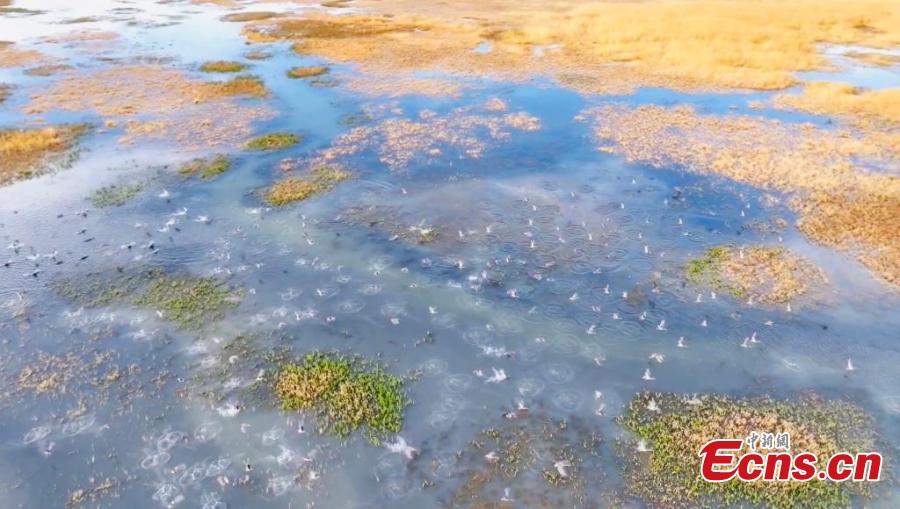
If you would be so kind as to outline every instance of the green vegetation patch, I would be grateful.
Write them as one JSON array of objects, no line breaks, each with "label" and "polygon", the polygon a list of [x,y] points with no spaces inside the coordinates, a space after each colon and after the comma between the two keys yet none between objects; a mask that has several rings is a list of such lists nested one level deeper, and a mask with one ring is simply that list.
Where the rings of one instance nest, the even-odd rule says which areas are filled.
[{"label": "green vegetation patch", "polygon": [[[183,328],[200,328],[205,324],[222,318],[227,310],[236,306],[239,301],[239,292],[213,278],[167,274],[161,267],[132,269],[119,269],[109,272],[96,272],[55,282],[51,286],[58,295],[76,304],[88,307],[99,307],[122,303],[165,312],[165,318]],[[151,246],[133,246],[132,249],[144,249]]]},{"label": "green vegetation patch", "polygon": [[268,96],[268,90],[261,79],[252,75],[242,75],[223,82],[210,84],[209,95],[215,97],[228,97],[241,96],[258,98]]},{"label": "green vegetation patch", "polygon": [[321,76],[329,72],[329,67],[322,65],[313,66],[296,67],[289,70],[287,74],[289,78],[298,79],[311,78]]},{"label": "green vegetation patch", "polygon": [[246,145],[246,149],[251,150],[269,151],[282,150],[295,145],[302,140],[301,136],[291,133],[270,133],[248,141]]},{"label": "green vegetation patch", "polygon": [[237,304],[233,290],[212,278],[198,278],[190,276],[163,276],[152,281],[142,294],[133,301],[136,305],[165,311],[165,317],[183,328],[199,328],[209,321],[221,319],[227,310]]},{"label": "green vegetation patch", "polygon": [[351,174],[345,170],[329,166],[321,166],[316,168],[306,177],[287,177],[277,182],[266,191],[266,201],[275,206],[283,206],[298,201],[302,201],[318,194],[330,191],[336,185],[350,178]]},{"label": "green vegetation patch", "polygon": [[226,156],[222,155],[218,155],[211,158],[201,158],[195,159],[184,164],[179,169],[179,173],[188,176],[199,175],[204,179],[211,179],[229,170],[231,166],[231,160]]},{"label": "green vegetation patch", "polygon": [[308,354],[299,362],[282,366],[275,382],[275,392],[284,410],[313,412],[318,416],[320,433],[331,433],[345,438],[362,427],[369,441],[377,445],[385,435],[397,433],[402,430],[404,409],[408,402],[403,390],[404,379],[387,373],[377,366],[360,359],[352,359],[335,354],[315,352]]},{"label": "green vegetation patch", "polygon": [[105,186],[93,192],[90,198],[92,205],[97,208],[118,207],[123,205],[135,197],[144,189],[145,185],[142,181],[131,184]]},{"label": "green vegetation patch", "polygon": [[246,65],[240,62],[232,61],[211,61],[203,64],[200,68],[201,71],[209,73],[231,73],[243,71],[246,67]]},{"label": "green vegetation patch", "polygon": [[[829,401],[813,396],[792,400],[778,400],[767,398],[733,398],[717,395],[690,398],[670,393],[645,392],[635,396],[618,422],[645,445],[643,453],[632,442],[623,447],[625,475],[629,491],[655,506],[666,507],[715,507],[748,505],[771,507],[849,507],[853,495],[868,496],[871,486],[866,483],[836,483],[817,479],[807,482],[744,482],[737,479],[723,483],[708,483],[699,476],[699,450],[712,438],[744,438],[752,433],[790,433],[792,450],[813,452],[820,458],[827,458],[838,451],[869,452],[876,450],[876,437],[873,419],[857,405],[842,401]],[[742,453],[750,451],[745,443]]]}]

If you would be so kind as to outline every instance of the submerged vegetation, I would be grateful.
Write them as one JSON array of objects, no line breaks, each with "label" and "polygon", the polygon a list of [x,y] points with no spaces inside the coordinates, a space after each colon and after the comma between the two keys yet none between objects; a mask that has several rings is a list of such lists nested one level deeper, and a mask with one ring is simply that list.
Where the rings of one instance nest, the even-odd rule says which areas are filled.
[{"label": "submerged vegetation", "polygon": [[282,206],[293,202],[305,200],[315,195],[329,191],[337,184],[350,178],[352,174],[339,168],[328,166],[319,166],[312,170],[308,177],[287,177],[280,180],[268,189],[266,193],[266,199],[271,205]]},{"label": "submerged vegetation", "polygon": [[249,150],[268,151],[283,150],[299,143],[302,139],[299,135],[291,133],[270,133],[250,140],[245,146]]},{"label": "submerged vegetation", "polygon": [[322,76],[327,73],[329,70],[327,66],[318,65],[318,66],[295,67],[289,70],[287,74],[289,78],[300,79]]},{"label": "submerged vegetation", "polygon": [[242,63],[234,61],[221,61],[212,61],[204,63],[200,68],[201,71],[209,73],[231,73],[243,71],[246,67],[246,65]]},{"label": "submerged vegetation", "polygon": [[315,352],[306,355],[299,363],[283,365],[275,382],[275,392],[284,410],[314,412],[319,418],[319,432],[324,433],[333,433],[345,438],[358,429],[363,428],[368,439],[377,445],[383,436],[400,432],[403,425],[403,414],[407,401],[403,389],[404,379],[387,373],[379,367],[359,359],[353,359],[333,354]]},{"label": "submerged vegetation", "polygon": [[461,464],[463,479],[453,493],[451,505],[455,507],[494,507],[497,499],[514,496],[516,501],[526,507],[602,507],[588,490],[594,489],[603,475],[600,454],[601,436],[589,423],[577,418],[559,420],[532,414],[526,409],[508,414],[503,423],[479,433],[458,456]]},{"label": "submerged vegetation", "polygon": [[780,303],[787,302],[806,293],[810,288],[824,283],[824,278],[818,270],[808,262],[782,248],[754,247],[737,249],[727,246],[715,246],[701,256],[689,261],[686,270],[687,279],[693,283],[725,291],[738,298],[749,298],[766,303]]},{"label": "submerged vegetation", "polygon": [[0,130],[0,185],[8,184],[17,180],[40,174],[49,167],[65,163],[65,156],[74,154],[73,150],[79,137],[86,133],[90,127],[85,124],[73,124],[53,127],[29,129],[14,129]]},{"label": "submerged vegetation", "polygon": [[74,303],[89,307],[101,307],[119,303],[132,305],[161,312],[164,318],[185,329],[196,329],[224,317],[227,310],[236,306],[239,301],[239,292],[213,278],[189,275],[167,274],[162,268],[143,268],[129,270],[121,269],[111,273],[90,273],[83,277],[58,281],[52,286],[58,294]]},{"label": "submerged vegetation", "polygon": [[93,192],[90,198],[91,204],[95,207],[99,208],[116,207],[123,205],[135,197],[144,189],[145,185],[142,181],[137,183],[118,185],[112,185],[100,188]]},{"label": "submerged vegetation", "polygon": [[189,176],[198,175],[205,179],[211,179],[229,170],[232,164],[230,159],[224,155],[218,155],[211,158],[201,158],[195,159],[184,164],[178,170],[180,174]]},{"label": "submerged vegetation", "polygon": [[0,83],[0,105],[8,98],[11,93],[13,87],[12,86]]},{"label": "submerged vegetation", "polygon": [[[629,443],[624,451],[628,489],[652,504],[664,507],[718,507],[750,504],[771,507],[850,507],[851,496],[869,494],[869,483],[839,483],[815,479],[808,482],[745,482],[735,479],[722,483],[703,482],[697,471],[698,451],[710,440],[717,438],[744,438],[751,433],[790,433],[791,450],[814,452],[818,458],[827,458],[838,451],[867,452],[877,449],[873,419],[856,405],[841,401],[828,401],[811,396],[795,400],[775,400],[767,398],[733,398],[715,395],[698,398],[688,398],[677,394],[647,392],[636,395],[618,421],[644,445]],[[749,450],[745,443],[744,452]]]}]

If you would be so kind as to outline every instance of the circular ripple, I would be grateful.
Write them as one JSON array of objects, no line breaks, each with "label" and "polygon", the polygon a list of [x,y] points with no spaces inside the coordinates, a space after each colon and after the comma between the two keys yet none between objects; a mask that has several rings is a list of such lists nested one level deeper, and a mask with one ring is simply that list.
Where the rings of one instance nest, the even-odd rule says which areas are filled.
[{"label": "circular ripple", "polygon": [[571,381],[574,377],[574,370],[570,365],[559,362],[552,362],[543,367],[543,372],[544,376],[550,383],[561,384]]},{"label": "circular ripple", "polygon": [[437,376],[446,373],[448,368],[448,363],[442,359],[436,358],[428,359],[419,366],[425,376]]},{"label": "circular ripple", "polygon": [[447,390],[458,395],[464,393],[470,389],[473,383],[472,376],[467,374],[452,374],[447,376],[444,381],[444,385]]},{"label": "circular ripple", "polygon": [[544,390],[546,383],[540,379],[530,377],[526,377],[518,380],[516,384],[519,394],[526,398],[532,398],[540,394]]},{"label": "circular ripple", "polygon": [[553,405],[558,409],[567,412],[574,412],[580,408],[583,402],[583,399],[577,392],[568,390],[562,390],[555,393],[553,397]]}]

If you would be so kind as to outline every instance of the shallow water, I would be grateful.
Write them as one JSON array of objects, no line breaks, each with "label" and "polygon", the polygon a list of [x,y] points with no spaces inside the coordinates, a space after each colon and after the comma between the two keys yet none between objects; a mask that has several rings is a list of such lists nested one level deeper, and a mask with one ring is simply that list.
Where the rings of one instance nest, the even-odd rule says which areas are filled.
[{"label": "shallow water", "polygon": [[[100,506],[295,507],[440,507],[465,477],[466,465],[457,455],[482,429],[500,426],[519,402],[551,418],[579,418],[604,436],[597,476],[586,489],[604,507],[621,484],[614,452],[618,414],[639,390],[791,396],[808,391],[854,400],[875,415],[887,455],[900,448],[899,299],[848,255],[812,245],[792,227],[775,236],[746,229],[750,221],[793,216],[785,205],[765,209],[763,191],[719,178],[648,168],[594,150],[589,126],[572,120],[584,108],[611,101],[633,104],[691,104],[706,112],[751,112],[748,103],[769,97],[764,94],[687,94],[644,88],[629,96],[587,98],[549,83],[516,84],[484,80],[461,97],[381,99],[287,79],[285,69],[319,62],[293,55],[285,45],[274,44],[270,60],[253,62],[252,72],[264,78],[278,116],[259,130],[290,130],[308,136],[301,145],[273,154],[237,153],[232,170],[212,181],[185,180],[172,170],[189,157],[164,144],[119,145],[113,133],[93,132],[72,169],[0,189],[0,262],[0,305],[5,403],[0,428],[0,489],[8,507],[60,507],[76,492],[113,480],[115,496],[98,497]],[[386,104],[402,118],[478,105],[495,96],[541,120],[537,132],[515,132],[472,159],[448,146],[443,158],[414,158],[403,172],[390,172],[370,149],[353,156],[354,179],[313,200],[279,209],[268,208],[254,192],[276,180],[281,158],[306,158],[350,129],[341,119]],[[286,346],[297,354],[327,348],[379,358],[392,374],[421,373],[408,387],[411,401],[401,436],[422,452],[413,462],[357,437],[346,443],[314,433],[314,418],[282,413],[250,391],[264,363],[263,353]],[[68,32],[61,19],[100,14],[115,6],[140,9],[77,27],[116,30],[124,42],[100,50],[105,57],[166,56],[190,71],[206,60],[237,58],[246,50],[237,24],[219,23],[215,7],[157,3],[78,7],[68,2],[32,2],[48,14],[0,20],[0,33],[26,47],[40,36]],[[216,276],[244,290],[240,306],[198,332],[179,331],[153,313],[116,305],[93,310],[67,302],[49,288],[49,282],[146,264]],[[764,307],[684,286],[682,264],[714,245],[781,242],[822,266],[832,286],[819,307]],[[51,397],[17,389],[18,375],[41,353],[79,358],[63,393]],[[0,69],[0,81],[19,86],[0,112],[3,127],[17,124],[30,91],[50,81]],[[87,199],[95,189],[136,178],[147,179],[142,193],[122,207],[95,210]],[[872,506],[895,507],[900,494],[894,479],[879,483]],[[397,235],[412,226],[440,228],[436,242],[421,245]],[[80,70],[98,67],[97,52],[58,48]],[[782,111],[753,109],[754,113],[799,122],[823,119]],[[98,120],[90,114],[51,114],[47,121]],[[509,377],[498,384],[487,381],[496,367]],[[754,332],[761,342],[747,350],[740,343]],[[98,383],[115,370],[122,375],[112,383]],[[650,353],[664,353],[664,363],[649,360]],[[844,371],[850,357],[858,370]],[[649,366],[654,380],[641,379]]]}]

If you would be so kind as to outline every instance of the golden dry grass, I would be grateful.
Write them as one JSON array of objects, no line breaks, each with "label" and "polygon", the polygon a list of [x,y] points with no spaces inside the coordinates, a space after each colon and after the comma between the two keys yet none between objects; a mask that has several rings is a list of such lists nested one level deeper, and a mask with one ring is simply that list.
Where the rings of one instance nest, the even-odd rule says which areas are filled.
[{"label": "golden dry grass", "polygon": [[[413,69],[438,69],[464,73],[474,72],[523,76],[546,73],[578,88],[610,90],[642,84],[670,86],[683,89],[710,88],[780,89],[796,84],[795,71],[827,68],[829,64],[817,46],[824,43],[853,44],[882,48],[900,45],[900,14],[892,0],[863,0],[855,3],[838,0],[724,0],[626,2],[581,2],[573,0],[550,2],[499,0],[451,0],[438,4],[396,0],[363,0],[360,5],[372,13],[339,16],[313,15],[303,18],[289,18],[247,25],[244,32],[251,41],[300,40],[297,50],[338,60],[358,62],[364,67],[388,72]],[[491,53],[476,54],[470,50],[484,40],[494,41]],[[557,49],[536,58],[534,49],[558,44]]]},{"label": "golden dry grass", "polygon": [[854,118],[868,118],[900,124],[900,88],[896,88],[877,90],[864,90],[840,83],[815,82],[806,84],[800,95],[786,94],[776,97],[775,104],[779,106],[820,114],[846,116]]},{"label": "golden dry grass", "polygon": [[318,65],[316,66],[297,67],[290,69],[287,73],[288,77],[295,79],[300,79],[320,76],[328,73],[329,69],[327,66]]},{"label": "golden dry grass", "polygon": [[826,280],[819,270],[802,257],[781,248],[752,247],[745,250],[731,249],[721,265],[721,275],[726,284],[739,290],[741,294],[756,301],[770,304],[788,302],[808,292],[810,288],[823,284]]},{"label": "golden dry grass", "polygon": [[628,159],[659,167],[678,166],[690,171],[719,174],[752,185],[794,194],[793,207],[800,213],[799,228],[813,240],[826,245],[854,252],[864,264],[891,283],[900,283],[900,178],[876,172],[861,172],[858,168],[896,168],[900,146],[894,136],[861,136],[856,131],[821,129],[806,125],[787,124],[758,117],[701,115],[688,107],[667,108],[656,106],[629,107],[613,105],[590,110],[584,114],[595,121],[598,147],[602,151],[619,153]]},{"label": "golden dry grass", "polygon": [[213,61],[207,62],[201,65],[200,70],[204,72],[213,73],[230,73],[243,71],[246,67],[246,65],[240,62],[232,61],[225,61],[222,60],[218,61]]},{"label": "golden dry grass", "polygon": [[350,178],[350,173],[337,167],[324,165],[317,167],[311,171],[309,176],[301,177],[287,177],[278,181],[266,191],[266,200],[274,206],[283,206],[298,201],[302,201],[321,193],[329,191],[336,185]]},{"label": "golden dry grass", "polygon": [[252,133],[252,123],[270,117],[275,113],[268,108],[235,103],[230,99],[236,96],[257,97],[267,95],[265,85],[255,77],[241,76],[222,82],[208,82],[191,79],[181,71],[157,65],[136,65],[110,68],[86,73],[70,75],[56,81],[48,88],[33,96],[30,104],[25,107],[26,113],[39,114],[55,110],[76,112],[91,111],[103,116],[111,126],[124,124],[126,133],[119,141],[127,143],[139,138],[150,138],[192,148],[223,147],[239,147]]},{"label": "golden dry grass", "polygon": [[47,56],[35,50],[19,50],[13,47],[14,45],[10,43],[0,43],[0,68],[14,68],[44,62],[48,60]]},{"label": "golden dry grass", "polygon": [[49,127],[40,129],[24,129],[4,130],[0,131],[0,186],[8,184],[40,173],[45,164],[71,150],[74,146],[77,140],[87,129],[85,125]]},{"label": "golden dry grass", "polygon": [[843,54],[843,56],[853,59],[859,62],[880,67],[888,67],[898,65],[900,65],[900,55],[871,52],[857,51],[851,51]]}]

